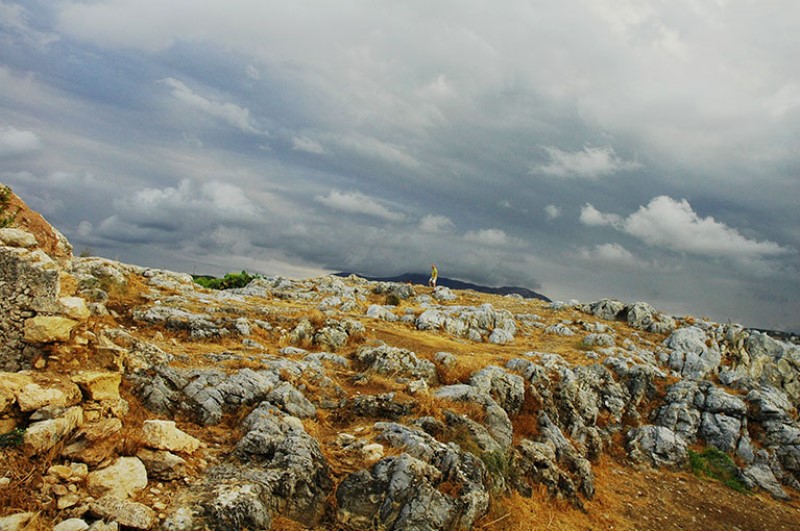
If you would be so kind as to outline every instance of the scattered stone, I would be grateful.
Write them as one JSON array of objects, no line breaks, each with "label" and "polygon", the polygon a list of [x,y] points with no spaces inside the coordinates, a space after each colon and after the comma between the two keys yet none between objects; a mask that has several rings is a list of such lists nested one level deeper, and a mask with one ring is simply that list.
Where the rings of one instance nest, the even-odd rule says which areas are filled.
[{"label": "scattered stone", "polygon": [[73,328],[78,325],[78,321],[64,317],[41,315],[25,320],[24,339],[27,343],[42,344],[69,341]]},{"label": "scattered stone", "polygon": [[143,425],[142,434],[142,442],[146,445],[152,448],[190,454],[194,453],[201,445],[200,441],[177,428],[174,421],[160,420],[146,420]]},{"label": "scattered stone", "polygon": [[105,468],[89,473],[87,477],[86,486],[89,493],[96,498],[108,496],[121,500],[134,496],[143,490],[147,485],[148,480],[145,466],[140,459],[133,457],[119,457],[113,464]]},{"label": "scattered stone", "polygon": [[97,517],[116,522],[119,526],[145,530],[150,529],[157,523],[157,516],[155,512],[147,506],[140,503],[120,499],[110,496],[105,496],[89,504],[89,512]]}]

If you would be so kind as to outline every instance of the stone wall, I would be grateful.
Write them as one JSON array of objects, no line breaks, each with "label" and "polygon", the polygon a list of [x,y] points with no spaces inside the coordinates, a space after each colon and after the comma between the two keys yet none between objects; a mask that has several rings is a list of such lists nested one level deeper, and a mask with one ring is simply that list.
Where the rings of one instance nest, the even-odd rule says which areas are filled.
[{"label": "stone wall", "polygon": [[43,314],[55,314],[59,312],[58,296],[59,292],[59,265],[41,250],[35,249],[37,240],[29,233],[16,229],[0,229],[0,371],[16,371],[30,368],[33,358],[41,352],[39,345],[25,343],[25,325],[27,320]]}]

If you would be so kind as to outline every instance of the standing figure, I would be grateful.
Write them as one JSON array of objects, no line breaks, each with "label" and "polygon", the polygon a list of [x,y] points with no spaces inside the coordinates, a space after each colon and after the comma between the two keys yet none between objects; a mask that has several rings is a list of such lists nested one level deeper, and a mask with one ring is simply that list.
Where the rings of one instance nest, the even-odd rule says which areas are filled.
[{"label": "standing figure", "polygon": [[428,283],[430,287],[436,288],[437,281],[438,277],[438,270],[435,264],[432,264],[431,275]]}]

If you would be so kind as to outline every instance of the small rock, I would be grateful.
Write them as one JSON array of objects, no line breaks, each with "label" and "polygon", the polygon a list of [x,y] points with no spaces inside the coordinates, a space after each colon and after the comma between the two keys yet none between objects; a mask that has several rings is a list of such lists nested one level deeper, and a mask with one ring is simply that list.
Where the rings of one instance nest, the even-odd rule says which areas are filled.
[{"label": "small rock", "polygon": [[71,518],[61,522],[53,527],[53,531],[83,531],[89,529],[89,525],[83,520],[79,518]]},{"label": "small rock", "polygon": [[158,420],[146,420],[143,426],[143,443],[152,448],[190,454],[194,453],[201,445],[200,441],[177,428],[174,421]]}]

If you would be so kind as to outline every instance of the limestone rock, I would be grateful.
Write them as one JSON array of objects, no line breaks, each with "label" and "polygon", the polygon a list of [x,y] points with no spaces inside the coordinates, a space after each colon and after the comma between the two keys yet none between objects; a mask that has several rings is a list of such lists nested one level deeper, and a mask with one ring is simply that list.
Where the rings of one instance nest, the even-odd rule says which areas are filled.
[{"label": "limestone rock", "polygon": [[142,462],[146,469],[148,478],[165,481],[169,481],[181,479],[187,476],[187,462],[179,456],[167,451],[161,450],[154,451],[144,448],[135,454]]},{"label": "limestone rock", "polygon": [[5,228],[0,228],[0,245],[15,247],[30,248],[39,245],[34,235],[27,231],[17,228],[7,227]]},{"label": "limestone rock", "polygon": [[190,454],[194,453],[201,445],[200,441],[177,428],[174,421],[158,420],[146,420],[143,425],[142,434],[142,442],[147,446],[158,449]]},{"label": "limestone rock", "polygon": [[77,321],[84,321],[90,317],[91,313],[84,299],[79,297],[61,297],[58,301],[62,309],[62,313],[67,317]]},{"label": "limestone rock", "polygon": [[113,521],[122,526],[137,529],[147,530],[153,528],[157,521],[157,516],[155,512],[145,505],[138,503],[116,498],[111,496],[105,496],[89,504],[89,509],[90,513],[105,520]]},{"label": "limestone rock", "polygon": [[83,519],[77,518],[70,518],[59,523],[53,527],[53,531],[84,531],[89,529],[89,525]]},{"label": "limestone rock", "polygon": [[86,482],[87,489],[91,495],[97,498],[108,496],[120,500],[124,500],[141,492],[147,485],[148,480],[145,466],[140,459],[133,457],[119,457],[113,464],[105,468],[89,473]]},{"label": "limestone rock", "polygon": [[23,444],[28,451],[33,454],[40,454],[45,452],[53,447],[60,441],[64,439],[74,431],[83,421],[83,411],[80,407],[77,406],[66,409],[62,416],[55,418],[32,423],[25,431],[24,435]]},{"label": "limestone rock", "polygon": [[52,387],[43,387],[38,383],[31,383],[24,386],[17,394],[17,402],[21,411],[28,412],[49,406],[62,407],[71,406],[80,402],[81,397],[80,391],[76,385],[70,382],[54,381]]},{"label": "limestone rock", "polygon": [[647,425],[630,430],[627,435],[628,442],[627,444],[629,456],[635,461],[648,463],[654,466],[665,466],[680,467],[684,465],[688,458],[688,451],[686,443],[681,437],[668,428],[661,426]]},{"label": "limestone rock", "polygon": [[386,346],[378,347],[361,347],[356,353],[356,358],[363,364],[367,365],[370,370],[382,375],[405,376],[412,379],[423,379],[430,383],[435,382],[436,378],[436,372],[434,364],[427,360],[419,359],[413,351]]},{"label": "limestone rock", "polygon": [[117,372],[102,372],[92,371],[90,372],[81,372],[71,378],[86,394],[89,399],[97,401],[108,400],[120,400],[119,388],[121,381],[121,374]]},{"label": "limestone rock", "polygon": [[4,413],[17,399],[17,395],[25,386],[33,383],[33,378],[25,374],[6,372],[0,372],[0,414]]},{"label": "limestone rock", "polygon": [[36,513],[30,512],[26,512],[22,513],[18,513],[2,517],[0,517],[0,530],[5,531],[24,531],[28,528],[28,523],[35,518]]},{"label": "limestone rock", "polygon": [[25,320],[24,338],[26,342],[37,344],[42,344],[58,342],[65,342],[69,341],[72,329],[79,323],[75,320],[59,316],[47,316],[41,315]]}]

